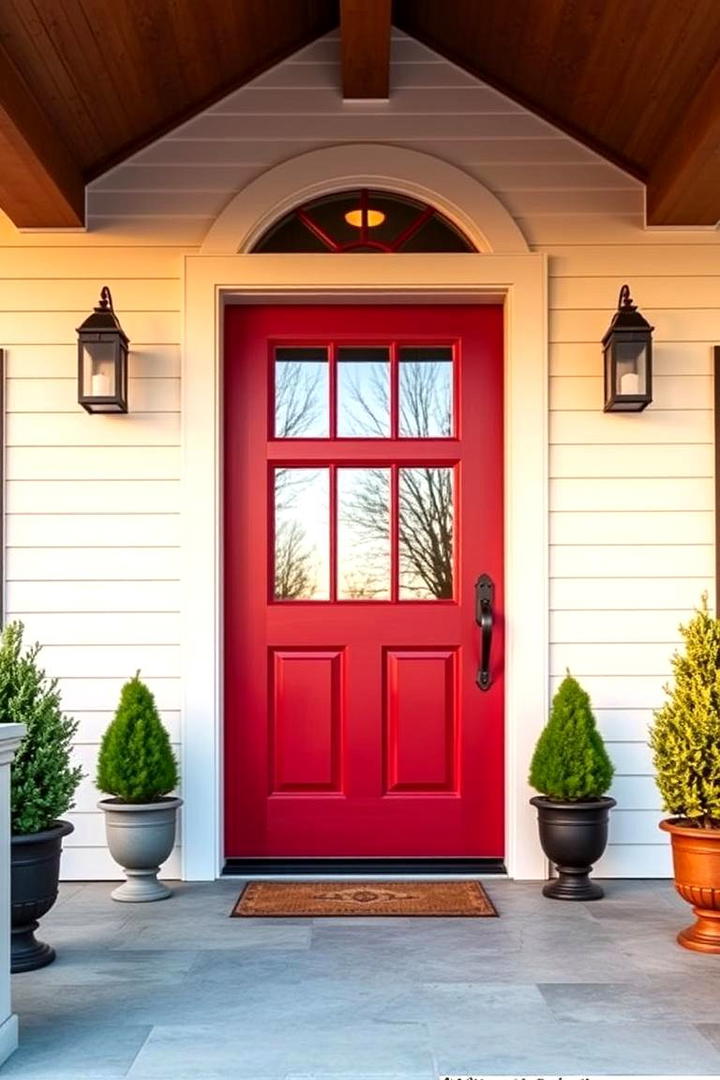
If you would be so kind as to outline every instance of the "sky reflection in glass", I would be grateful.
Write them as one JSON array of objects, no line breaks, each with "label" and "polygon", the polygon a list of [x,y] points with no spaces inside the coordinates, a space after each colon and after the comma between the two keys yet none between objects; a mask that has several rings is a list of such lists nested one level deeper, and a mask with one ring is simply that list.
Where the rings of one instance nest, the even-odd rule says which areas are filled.
[{"label": "sky reflection in glass", "polygon": [[366,348],[344,347],[338,350],[337,383],[338,404],[337,415],[337,433],[338,437],[371,438],[387,438],[390,434],[390,375],[389,352],[388,348]]}]

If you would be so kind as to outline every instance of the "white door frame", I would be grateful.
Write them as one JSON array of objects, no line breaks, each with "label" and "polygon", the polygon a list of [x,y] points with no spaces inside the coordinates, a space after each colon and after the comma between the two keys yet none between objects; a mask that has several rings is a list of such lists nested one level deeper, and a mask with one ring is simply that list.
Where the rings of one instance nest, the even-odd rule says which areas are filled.
[{"label": "white door frame", "polygon": [[[185,258],[185,314],[182,385],[183,449],[182,545],[183,555],[183,677],[182,786],[183,793],[182,866],[185,880],[213,880],[222,869],[222,651],[222,313],[225,303],[449,303],[505,303],[505,421],[506,863],[510,877],[543,879],[547,865],[539,847],[527,780],[530,756],[548,709],[547,305],[545,256],[529,252],[516,223],[490,192],[459,169],[417,152],[382,146],[340,147],[316,151],[272,169],[239,193],[215,223],[200,253]],[[377,254],[259,255],[242,253],[271,219],[314,193],[354,186],[382,187],[418,196],[439,207],[471,236],[483,254]]]}]

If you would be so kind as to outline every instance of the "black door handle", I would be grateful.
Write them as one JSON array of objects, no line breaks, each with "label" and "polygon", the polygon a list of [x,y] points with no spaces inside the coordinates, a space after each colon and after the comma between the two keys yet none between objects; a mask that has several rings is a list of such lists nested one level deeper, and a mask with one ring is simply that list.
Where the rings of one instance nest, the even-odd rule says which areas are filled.
[{"label": "black door handle", "polygon": [[491,684],[490,667],[490,661],[493,625],[494,583],[488,574],[480,575],[475,584],[475,619],[481,633],[481,661],[476,677],[476,684],[482,690],[488,690]]}]

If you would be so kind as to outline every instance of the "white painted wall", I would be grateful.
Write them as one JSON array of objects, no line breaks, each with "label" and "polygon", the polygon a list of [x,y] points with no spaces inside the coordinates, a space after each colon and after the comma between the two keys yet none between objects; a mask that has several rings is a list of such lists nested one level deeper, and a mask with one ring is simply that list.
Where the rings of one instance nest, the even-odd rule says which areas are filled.
[{"label": "white painted wall", "polygon": [[[340,98],[336,37],[322,39],[97,180],[88,189],[88,233],[19,234],[6,220],[0,221],[0,346],[8,347],[7,605],[45,645],[45,665],[62,678],[65,704],[82,720],[78,755],[92,772],[97,743],[124,678],[140,666],[153,688],[175,739],[179,738],[179,377],[182,256],[196,251],[216,216],[242,186],[269,167],[311,149],[340,142],[385,142],[417,149],[457,165],[486,184],[512,212],[532,247],[549,255],[551,401],[551,665],[554,686],[568,664],[591,692],[618,771],[612,841],[602,869],[609,874],[652,875],[669,873],[666,840],[655,830],[660,811],[644,739],[652,707],[660,703],[679,620],[687,616],[704,588],[713,588],[711,349],[720,339],[720,238],[715,231],[644,230],[642,190],[638,182],[419,44],[399,34],[393,40],[392,96],[389,102],[343,103]],[[76,405],[74,332],[107,282],[132,345],[131,412],[127,417],[89,417]],[[615,417],[601,413],[600,340],[624,280],[656,330],[656,402],[641,416]],[[63,863],[67,877],[114,876],[90,779],[84,782]]]}]

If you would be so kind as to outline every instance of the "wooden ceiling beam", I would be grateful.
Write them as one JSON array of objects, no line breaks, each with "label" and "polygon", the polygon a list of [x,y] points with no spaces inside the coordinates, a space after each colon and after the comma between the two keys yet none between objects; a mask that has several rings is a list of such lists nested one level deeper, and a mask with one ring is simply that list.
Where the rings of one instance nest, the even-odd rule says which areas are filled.
[{"label": "wooden ceiling beam", "polygon": [[390,34],[391,26],[391,0],[340,0],[342,91],[344,99],[386,99],[389,95]]},{"label": "wooden ceiling beam", "polygon": [[720,78],[720,60],[715,65],[694,97],[679,126],[651,170],[647,183],[647,225],[678,226],[716,226],[720,218]]},{"label": "wooden ceiling beam", "polygon": [[81,171],[4,49],[0,45],[0,205],[18,228],[79,227],[84,225],[85,186]]}]

